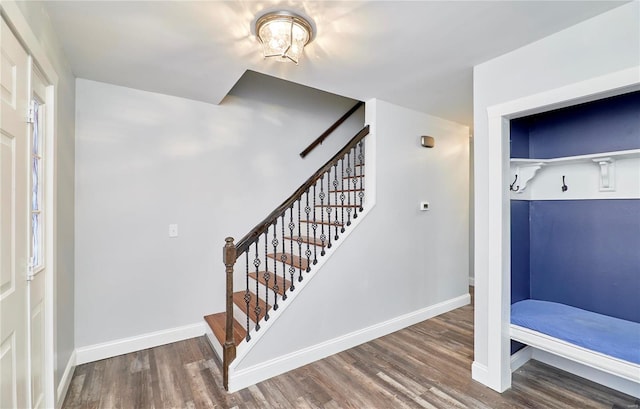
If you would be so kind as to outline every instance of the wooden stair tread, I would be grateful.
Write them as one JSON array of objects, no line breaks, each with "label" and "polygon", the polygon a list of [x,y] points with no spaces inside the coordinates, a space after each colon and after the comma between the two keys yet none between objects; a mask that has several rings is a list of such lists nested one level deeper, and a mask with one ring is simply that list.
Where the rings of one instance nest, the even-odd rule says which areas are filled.
[{"label": "wooden stair tread", "polygon": [[[212,330],[216,338],[223,346],[226,338],[225,334],[226,320],[226,312],[217,313],[205,316],[203,317]],[[246,330],[235,318],[233,321],[233,336],[236,346],[246,338]]]},{"label": "wooden stair tread", "polygon": [[317,236],[314,240],[314,238],[310,236],[295,236],[293,237],[284,237],[285,240],[291,240],[296,242],[298,241],[298,237],[300,237],[302,243],[309,244],[322,247],[326,245],[326,240],[324,244]]},{"label": "wooden stair tread", "polygon": [[256,299],[261,310],[260,312],[258,321],[263,319],[266,312],[271,308],[265,301],[258,297],[252,292],[250,290],[251,300],[249,306],[249,312],[246,311],[247,305],[244,298],[245,294],[245,290],[239,291],[233,293],[233,301],[244,313],[248,315],[253,322],[257,322],[255,313]]},{"label": "wooden stair tread", "polygon": [[[344,225],[343,223],[339,222],[336,225],[336,222],[332,220],[330,224],[327,220],[322,221],[318,220],[316,220],[315,223],[319,225],[323,225],[340,226],[340,227]],[[302,223],[306,223],[313,224],[314,222],[313,220],[309,220],[301,219],[300,222]]]},{"label": "wooden stair tread", "polygon": [[[257,273],[253,272],[248,274],[250,275],[248,276],[265,286],[267,286],[266,281],[264,278],[264,272],[258,272],[258,275],[256,279],[256,274]],[[277,281],[278,283],[278,293],[281,297],[285,291],[285,287],[282,286],[282,277],[280,274]],[[291,286],[291,282],[285,278],[285,284],[287,291]],[[272,291],[273,287],[273,279],[270,279],[269,284],[269,290]],[[272,271],[271,273],[272,277],[273,275]],[[243,301],[244,303],[244,298]]]},{"label": "wooden stair tread", "polygon": [[363,177],[366,175],[362,174],[359,174],[361,175],[354,175],[348,176],[344,176],[343,179],[350,179]]},{"label": "wooden stair tread", "polygon": [[308,261],[304,258],[294,255],[287,253],[279,253],[271,254],[267,254],[267,257],[274,259],[278,261],[282,262],[282,255],[287,256],[284,262],[285,264],[294,266],[294,267],[302,270],[306,270],[308,266]]}]

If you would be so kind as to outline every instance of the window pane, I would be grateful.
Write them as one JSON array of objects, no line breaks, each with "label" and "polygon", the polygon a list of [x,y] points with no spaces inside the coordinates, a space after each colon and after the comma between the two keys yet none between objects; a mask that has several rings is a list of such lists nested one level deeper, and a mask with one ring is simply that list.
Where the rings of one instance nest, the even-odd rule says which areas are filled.
[{"label": "window pane", "polygon": [[41,228],[40,223],[40,214],[36,213],[32,213],[32,218],[32,266],[37,266],[41,264],[40,261],[41,247],[40,232]]},{"label": "window pane", "polygon": [[33,123],[33,134],[32,143],[33,155],[40,155],[40,145],[39,126],[39,122],[38,118],[39,114],[39,104],[34,101],[32,107],[34,112],[33,117],[34,122]]},{"label": "window pane", "polygon": [[39,181],[40,171],[39,173],[40,167],[40,159],[34,156],[32,159],[32,210],[36,211],[40,209],[40,200],[39,194],[40,190]]}]

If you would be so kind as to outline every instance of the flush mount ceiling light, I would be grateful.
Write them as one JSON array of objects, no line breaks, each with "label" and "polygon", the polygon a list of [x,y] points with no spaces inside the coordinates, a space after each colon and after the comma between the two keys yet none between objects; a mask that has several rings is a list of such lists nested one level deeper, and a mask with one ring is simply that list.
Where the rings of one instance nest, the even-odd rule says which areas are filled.
[{"label": "flush mount ceiling light", "polygon": [[263,46],[263,54],[266,59],[272,57],[280,61],[290,61],[297,64],[305,45],[309,43],[313,38],[314,33],[311,23],[306,19],[296,14],[286,11],[278,11],[274,12],[270,12],[258,18],[255,24],[255,33]]}]

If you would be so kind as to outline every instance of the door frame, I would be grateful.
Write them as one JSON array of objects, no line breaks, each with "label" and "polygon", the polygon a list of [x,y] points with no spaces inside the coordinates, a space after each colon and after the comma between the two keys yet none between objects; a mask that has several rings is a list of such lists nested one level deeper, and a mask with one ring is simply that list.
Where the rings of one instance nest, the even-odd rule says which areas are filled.
[{"label": "door frame", "polygon": [[[0,4],[0,13],[30,57],[29,70],[29,102],[33,97],[31,82],[32,68],[34,63],[47,82],[45,106],[46,111],[45,122],[45,151],[43,157],[45,164],[45,230],[44,240],[45,252],[45,264],[48,269],[45,281],[45,322],[44,335],[45,349],[44,353],[45,373],[43,378],[45,391],[44,402],[44,407],[58,407],[64,397],[59,396],[63,391],[54,387],[55,367],[55,355],[56,347],[55,343],[56,325],[54,310],[54,290],[57,272],[56,259],[56,240],[57,222],[56,205],[57,201],[56,170],[57,144],[56,131],[56,116],[58,76],[46,53],[14,0],[3,0]],[[31,375],[31,369],[29,364],[28,371],[28,378],[30,383]]]},{"label": "door frame", "polygon": [[[486,341],[488,356],[486,368],[475,360],[472,366],[472,378],[499,392],[503,392],[511,387],[510,320],[511,291],[510,205],[510,191],[504,188],[510,184],[509,166],[510,154],[509,149],[510,121],[517,118],[630,92],[640,90],[640,65],[547,91],[491,106],[487,108],[488,125],[488,138],[486,142],[489,152],[488,160],[489,166],[486,179],[476,179],[476,184],[488,187],[488,204],[485,215],[489,219],[485,227],[476,225],[475,254],[488,254],[489,265],[475,263],[475,279],[476,295],[480,292],[487,294],[485,303],[479,304],[476,298],[476,315],[483,314],[487,315]],[[488,239],[480,241],[477,237],[484,237]]]}]

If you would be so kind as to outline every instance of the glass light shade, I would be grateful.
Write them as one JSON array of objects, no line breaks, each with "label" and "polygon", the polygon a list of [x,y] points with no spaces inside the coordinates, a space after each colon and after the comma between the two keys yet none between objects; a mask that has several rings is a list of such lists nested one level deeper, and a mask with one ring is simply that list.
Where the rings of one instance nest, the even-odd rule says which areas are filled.
[{"label": "glass light shade", "polygon": [[263,54],[265,58],[273,57],[280,61],[290,61],[297,64],[305,46],[311,39],[312,29],[309,23],[301,17],[287,13],[278,12],[265,15],[260,18],[256,23],[256,33],[263,46]]}]

